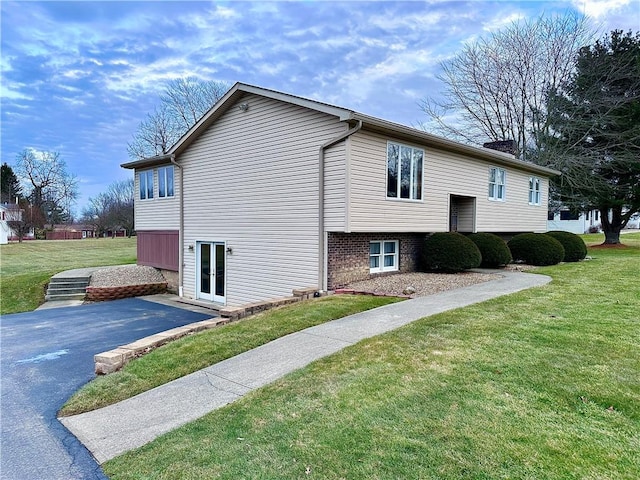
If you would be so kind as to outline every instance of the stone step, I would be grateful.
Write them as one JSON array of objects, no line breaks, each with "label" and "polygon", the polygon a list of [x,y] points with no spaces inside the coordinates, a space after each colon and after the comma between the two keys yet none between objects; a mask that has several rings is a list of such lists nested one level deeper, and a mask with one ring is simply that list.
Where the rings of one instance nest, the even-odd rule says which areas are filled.
[{"label": "stone step", "polygon": [[81,300],[85,298],[86,294],[86,289],[90,281],[90,276],[85,277],[52,277],[50,280],[45,297],[45,301],[68,300]]}]

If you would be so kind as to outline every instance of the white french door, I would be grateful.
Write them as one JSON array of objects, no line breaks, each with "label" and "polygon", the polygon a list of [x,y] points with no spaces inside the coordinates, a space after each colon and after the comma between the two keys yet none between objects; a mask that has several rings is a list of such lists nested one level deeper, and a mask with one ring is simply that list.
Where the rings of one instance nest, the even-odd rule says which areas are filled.
[{"label": "white french door", "polygon": [[221,242],[197,242],[197,298],[225,304],[226,296],[226,268],[225,245]]}]

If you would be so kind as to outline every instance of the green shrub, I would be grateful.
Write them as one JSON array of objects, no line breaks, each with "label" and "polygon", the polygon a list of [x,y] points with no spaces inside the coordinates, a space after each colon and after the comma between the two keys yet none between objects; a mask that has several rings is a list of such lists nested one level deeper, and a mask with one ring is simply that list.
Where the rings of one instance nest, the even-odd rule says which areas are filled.
[{"label": "green shrub", "polygon": [[424,242],[422,255],[424,268],[426,269],[453,273],[480,266],[482,258],[480,251],[476,245],[465,236],[456,232],[440,232],[427,237]]},{"label": "green shrub", "polygon": [[563,261],[566,262],[576,262],[585,258],[587,254],[587,247],[583,240],[577,235],[573,233],[564,231],[551,231],[546,233],[560,242],[564,248],[565,251]]},{"label": "green shrub", "polygon": [[512,255],[505,241],[497,235],[490,233],[475,233],[468,235],[468,238],[473,241],[480,251],[482,258],[481,266],[486,267],[493,268],[509,264],[512,260]]},{"label": "green shrub", "polygon": [[540,266],[549,265],[554,265],[562,261],[564,254],[564,248],[560,242],[554,238],[546,234],[524,233],[515,236],[508,242],[508,246],[511,252],[513,259],[517,261],[523,261],[528,264]]}]

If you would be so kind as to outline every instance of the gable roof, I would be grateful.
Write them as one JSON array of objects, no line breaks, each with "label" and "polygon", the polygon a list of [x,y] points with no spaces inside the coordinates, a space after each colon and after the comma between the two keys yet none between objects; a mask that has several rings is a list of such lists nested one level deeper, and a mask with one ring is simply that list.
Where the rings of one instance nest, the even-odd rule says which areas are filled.
[{"label": "gable roof", "polygon": [[121,164],[125,168],[142,168],[168,162],[180,154],[223,114],[247,94],[253,94],[314,110],[337,117],[340,121],[355,122],[362,121],[363,129],[402,139],[406,141],[425,144],[442,150],[465,155],[549,176],[561,174],[555,170],[517,159],[512,155],[482,147],[471,146],[443,138],[430,133],[344,108],[278,91],[237,82],[199,121],[176,142],[166,154]]}]

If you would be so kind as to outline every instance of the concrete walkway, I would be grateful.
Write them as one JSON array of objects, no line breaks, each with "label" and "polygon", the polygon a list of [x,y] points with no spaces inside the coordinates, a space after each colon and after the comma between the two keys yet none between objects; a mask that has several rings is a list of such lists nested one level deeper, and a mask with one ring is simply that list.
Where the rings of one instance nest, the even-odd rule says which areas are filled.
[{"label": "concrete walkway", "polygon": [[364,339],[390,331],[424,317],[548,283],[552,279],[542,275],[499,271],[503,277],[496,280],[396,303],[343,318],[294,333],[119,403],[95,411],[59,419],[89,449],[99,464],[149,442],[161,435],[234,401],[249,392],[272,382],[319,359],[339,351]]}]

